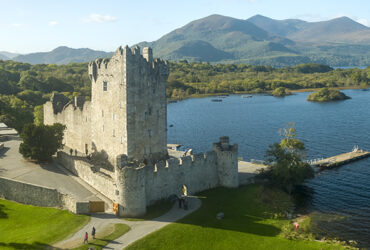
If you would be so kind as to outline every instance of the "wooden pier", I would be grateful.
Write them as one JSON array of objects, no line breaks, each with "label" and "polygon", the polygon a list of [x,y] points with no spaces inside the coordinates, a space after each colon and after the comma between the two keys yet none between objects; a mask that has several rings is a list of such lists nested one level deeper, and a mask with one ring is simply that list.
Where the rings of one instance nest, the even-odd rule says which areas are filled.
[{"label": "wooden pier", "polygon": [[321,170],[328,169],[336,167],[343,165],[362,159],[369,157],[370,157],[370,152],[362,150],[354,149],[353,151],[335,156],[320,160],[312,162],[311,165],[317,167]]}]

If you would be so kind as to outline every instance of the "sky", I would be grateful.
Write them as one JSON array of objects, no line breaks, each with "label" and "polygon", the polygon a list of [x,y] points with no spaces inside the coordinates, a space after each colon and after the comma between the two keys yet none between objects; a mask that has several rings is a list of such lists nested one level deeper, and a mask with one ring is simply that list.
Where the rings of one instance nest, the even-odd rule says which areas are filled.
[{"label": "sky", "polygon": [[132,45],[144,41],[155,41],[165,34],[194,20],[214,14],[219,14],[236,18],[243,19],[259,14],[275,19],[297,18],[308,21],[321,21],[343,16],[349,17],[365,25],[370,26],[370,0],[240,0],[133,0],[129,1],[124,0],[0,0],[0,51],[7,51],[19,53],[27,53],[49,51],[59,46],[66,46],[74,48],[88,48],[106,51],[113,51],[121,45]]}]

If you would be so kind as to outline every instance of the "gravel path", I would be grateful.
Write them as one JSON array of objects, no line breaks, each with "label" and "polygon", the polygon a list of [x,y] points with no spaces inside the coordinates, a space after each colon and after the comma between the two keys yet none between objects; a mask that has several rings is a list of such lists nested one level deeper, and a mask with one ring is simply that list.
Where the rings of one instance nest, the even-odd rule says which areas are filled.
[{"label": "gravel path", "polygon": [[169,212],[155,219],[147,221],[130,221],[118,218],[110,214],[93,214],[89,223],[73,235],[67,239],[53,245],[55,247],[64,249],[67,248],[75,247],[82,243],[85,232],[88,232],[90,238],[93,225],[96,229],[98,238],[100,232],[104,230],[112,224],[123,223],[130,226],[131,230],[122,236],[109,243],[104,249],[123,249],[132,243],[153,232],[163,227],[184,217],[197,209],[201,206],[201,201],[195,197],[189,197],[189,203],[188,210],[180,209],[176,203]]}]

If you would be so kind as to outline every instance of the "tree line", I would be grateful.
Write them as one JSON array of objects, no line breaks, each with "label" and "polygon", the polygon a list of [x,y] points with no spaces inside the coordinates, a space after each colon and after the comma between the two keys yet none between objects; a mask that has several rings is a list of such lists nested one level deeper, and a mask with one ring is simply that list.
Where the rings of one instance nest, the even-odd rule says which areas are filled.
[{"label": "tree line", "polygon": [[[309,63],[291,67],[275,68],[268,66],[254,66],[247,64],[215,64],[196,62],[190,62],[184,60],[177,62],[170,62],[170,74],[168,79],[166,92],[167,98],[176,99],[181,99],[194,96],[224,93],[256,93],[271,92],[277,89],[277,93],[281,92],[282,87],[289,90],[294,90],[310,88],[335,87],[349,87],[368,86],[370,81],[370,67],[363,69],[334,69],[325,65]],[[91,93],[91,87],[88,75],[88,63],[71,63],[67,65],[43,64],[33,65],[26,63],[0,60],[0,121],[4,122],[10,127],[14,127],[20,132],[26,123],[42,121],[42,104],[48,100],[52,92],[60,92],[71,98],[77,95],[86,96],[89,100]]]}]

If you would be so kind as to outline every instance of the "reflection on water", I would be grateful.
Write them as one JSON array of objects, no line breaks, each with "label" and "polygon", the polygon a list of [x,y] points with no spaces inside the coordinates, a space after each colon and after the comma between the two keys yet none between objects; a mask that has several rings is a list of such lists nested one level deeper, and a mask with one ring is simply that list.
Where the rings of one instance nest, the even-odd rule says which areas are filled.
[{"label": "reflection on water", "polygon": [[[256,95],[251,98],[243,98],[237,95],[226,98],[221,102],[211,102],[211,98],[192,99],[168,105],[168,123],[174,126],[168,128],[168,143],[179,143],[198,152],[210,151],[212,143],[218,141],[218,137],[224,135],[230,136],[230,140],[239,144],[239,154],[244,160],[257,159],[263,159],[266,150],[269,145],[280,140],[278,129],[286,126],[288,122],[295,122],[299,139],[303,140],[307,148],[307,158],[311,159],[331,156],[349,151],[356,145],[363,149],[370,149],[370,92],[358,90],[344,90],[346,94],[352,97],[352,99],[340,102],[326,103],[312,103],[305,101],[309,93],[301,93],[283,98],[278,98],[271,96],[260,96]],[[313,190],[312,199],[305,205],[306,209],[317,210],[327,213],[334,213],[348,217],[348,219],[330,223],[330,228],[325,228],[345,239],[354,239],[360,242],[364,247],[370,247],[370,192],[370,158],[341,167],[338,169],[322,172],[306,185]]]}]

